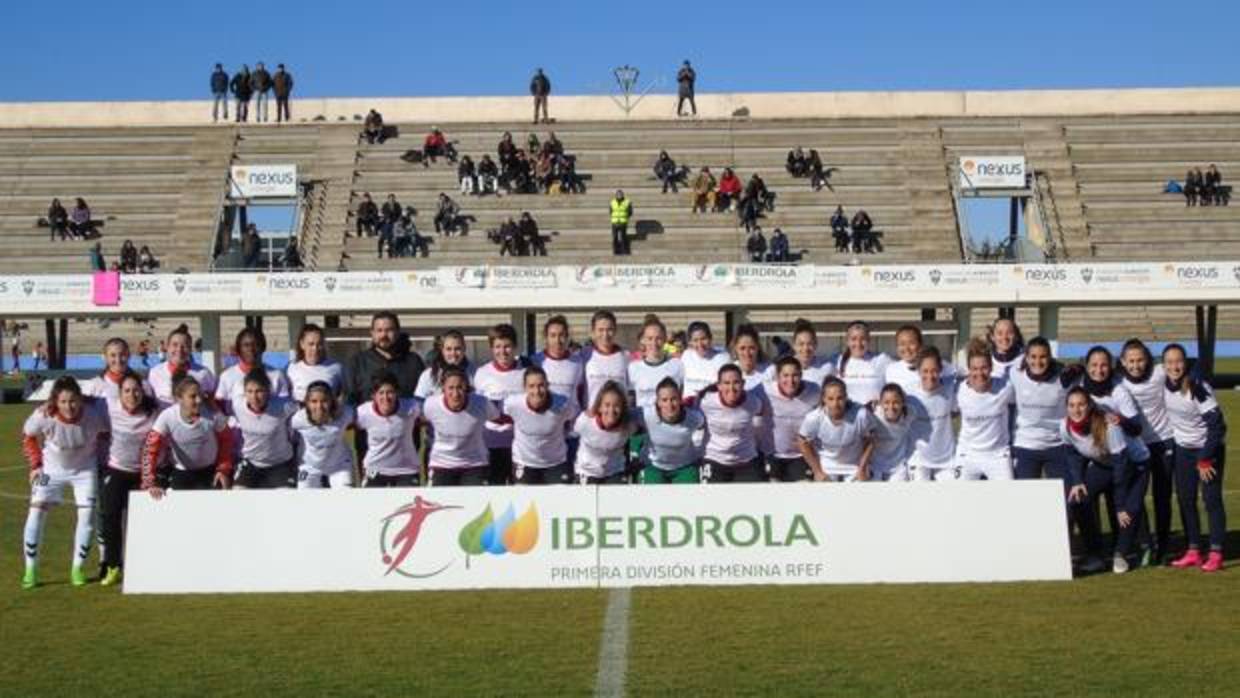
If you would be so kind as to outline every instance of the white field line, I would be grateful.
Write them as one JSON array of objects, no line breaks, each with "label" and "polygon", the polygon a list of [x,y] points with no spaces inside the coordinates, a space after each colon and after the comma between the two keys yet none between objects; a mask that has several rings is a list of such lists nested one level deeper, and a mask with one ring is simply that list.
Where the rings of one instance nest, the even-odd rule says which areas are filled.
[{"label": "white field line", "polygon": [[610,698],[618,698],[625,695],[625,682],[628,668],[629,620],[630,614],[631,588],[618,588],[612,590],[609,595],[600,643],[598,668],[595,691],[595,696]]}]

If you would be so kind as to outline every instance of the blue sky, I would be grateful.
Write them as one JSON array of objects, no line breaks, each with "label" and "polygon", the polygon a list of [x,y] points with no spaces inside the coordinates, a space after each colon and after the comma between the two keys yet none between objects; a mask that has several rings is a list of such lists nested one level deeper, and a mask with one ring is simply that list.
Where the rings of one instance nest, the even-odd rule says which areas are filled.
[{"label": "blue sky", "polygon": [[481,2],[249,3],[87,2],[56,2],[54,16],[43,3],[8,2],[0,29],[0,101],[167,99],[203,98],[210,66],[219,60],[232,70],[244,62],[287,63],[293,70],[302,96],[367,96],[523,94],[533,67],[546,67],[559,94],[599,93],[611,87],[610,68],[627,62],[639,66],[647,78],[664,77],[666,90],[680,61],[689,57],[699,70],[699,91],[772,91],[1224,85],[1237,83],[1240,54],[1234,46],[1240,3],[1217,2],[1191,12],[1183,4],[1162,2],[915,2],[908,0],[862,3],[802,2],[771,3],[555,2],[508,4]]}]

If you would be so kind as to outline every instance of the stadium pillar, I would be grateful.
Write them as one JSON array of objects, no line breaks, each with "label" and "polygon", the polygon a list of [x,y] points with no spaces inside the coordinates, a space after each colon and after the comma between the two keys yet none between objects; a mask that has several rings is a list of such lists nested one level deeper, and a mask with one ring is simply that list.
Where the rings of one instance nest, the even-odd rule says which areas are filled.
[{"label": "stadium pillar", "polygon": [[294,361],[297,339],[301,329],[306,323],[306,314],[290,314],[286,316],[288,341],[288,354],[290,362]]},{"label": "stadium pillar", "polygon": [[748,310],[744,308],[735,308],[725,312],[725,338],[727,343],[730,344],[731,340],[735,337],[736,331],[739,326],[748,322]]},{"label": "stadium pillar", "polygon": [[58,322],[59,327],[57,340],[58,342],[55,353],[57,361],[55,368],[62,370],[67,369],[67,350],[68,318],[60,318]]},{"label": "stadium pillar", "polygon": [[56,364],[56,354],[58,346],[56,339],[56,321],[50,317],[45,320],[45,352],[47,356],[46,364],[45,368],[54,368]]},{"label": "stadium pillar", "polygon": [[220,317],[216,315],[201,315],[199,321],[202,349],[202,364],[218,375],[221,369],[220,360]]},{"label": "stadium pillar", "polygon": [[926,322],[935,321],[937,318],[937,309],[933,307],[923,307],[921,310],[921,321]]},{"label": "stadium pillar", "polygon": [[1215,348],[1217,324],[1217,306],[1196,306],[1196,336],[1198,347],[1198,369],[1203,378],[1213,380]]},{"label": "stadium pillar", "polygon": [[536,350],[537,335],[536,324],[536,314],[530,311],[522,310],[511,313],[511,323],[518,333],[519,347],[523,347],[525,355],[530,356],[534,354]]},{"label": "stadium pillar", "polygon": [[971,322],[972,306],[958,305],[953,308],[953,314],[956,326],[956,332],[954,354],[959,365],[967,365],[966,348],[972,333]]},{"label": "stadium pillar", "polygon": [[1058,355],[1059,308],[1056,306],[1044,305],[1039,307],[1039,334],[1050,342],[1053,355]]}]

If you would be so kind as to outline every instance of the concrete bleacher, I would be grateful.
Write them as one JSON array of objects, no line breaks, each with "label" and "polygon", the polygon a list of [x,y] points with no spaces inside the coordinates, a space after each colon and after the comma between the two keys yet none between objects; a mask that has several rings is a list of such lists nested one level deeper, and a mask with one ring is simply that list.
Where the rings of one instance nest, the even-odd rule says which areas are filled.
[{"label": "concrete bleacher", "polygon": [[97,129],[0,130],[0,234],[6,242],[6,253],[0,261],[0,273],[73,273],[89,271],[88,251],[95,241],[69,241],[49,243],[49,229],[36,226],[36,219],[45,216],[51,199],[56,196],[70,210],[76,197],[85,198],[95,219],[105,222],[100,229],[104,253],[109,261],[115,259],[124,240],[132,240],[136,246],[148,245],[166,269],[201,268],[209,239],[206,234],[217,215],[224,180],[212,172],[226,166],[231,146],[226,131],[186,128],[101,128]]},{"label": "concrete bleacher", "polygon": [[1232,117],[1180,116],[1168,118],[1128,117],[1067,122],[1064,128],[1085,214],[1092,257],[1109,260],[1196,259],[1235,259],[1240,253],[1240,210],[1235,207],[1186,207],[1183,195],[1161,193],[1168,179],[1183,183],[1186,169],[1216,163],[1223,175],[1225,185],[1240,166],[1240,121]]},{"label": "concrete bleacher", "polygon": [[[776,210],[761,221],[765,236],[780,226],[789,236],[794,253],[804,251],[803,261],[842,264],[854,256],[835,254],[828,221],[836,206],[843,205],[850,216],[862,207],[869,212],[887,250],[874,260],[959,259],[959,245],[939,147],[932,139],[915,137],[934,131],[890,121],[699,122],[558,124],[551,127],[577,161],[577,172],[587,178],[585,195],[524,194],[500,197],[459,195],[455,167],[444,160],[427,168],[398,159],[403,150],[419,147],[431,124],[399,124],[401,136],[380,145],[361,145],[350,210],[355,209],[364,191],[380,203],[391,193],[404,205],[417,207],[420,232],[435,237],[429,259],[376,260],[376,240],[349,238],[350,269],[499,262],[499,248],[488,240],[484,231],[529,210],[545,235],[555,232],[548,245],[550,263],[581,263],[610,259],[610,228],[606,208],[616,189],[623,189],[636,208],[630,231],[635,237],[628,262],[745,261],[745,234],[733,213],[692,214],[689,189],[665,195],[650,169],[659,150],[666,149],[678,163],[696,169],[708,165],[717,178],[730,165],[744,182],[756,171],[778,195]],[[509,130],[520,144],[530,131],[529,124],[458,124],[444,129],[460,151],[477,161],[484,152],[493,156],[502,131]],[[830,180],[834,190],[813,191],[805,179],[793,179],[784,170],[785,153],[796,145],[819,150],[827,166],[840,168]],[[448,191],[469,215],[477,217],[468,236],[447,238],[433,235],[432,220],[438,193]],[[539,262],[537,258],[520,258],[515,263]],[[546,126],[534,132],[545,141]]]},{"label": "concrete bleacher", "polygon": [[[590,191],[583,195],[458,196],[455,166],[442,162],[428,169],[399,160],[401,151],[418,148],[433,122],[441,126],[463,155],[493,154],[501,133],[509,129],[520,147],[530,130],[525,99],[322,101],[294,106],[300,118],[324,113],[328,120],[279,125],[204,124],[209,105],[190,116],[137,113],[60,105],[52,112],[30,105],[37,122],[21,117],[21,105],[0,105],[0,232],[7,244],[0,274],[85,272],[92,241],[47,242],[48,230],[34,226],[54,195],[68,207],[82,195],[105,224],[101,241],[110,262],[125,239],[150,246],[167,270],[206,271],[230,163],[294,163],[311,187],[303,202],[301,237],[309,269],[332,270],[347,251],[349,269],[390,269],[476,263],[702,262],[746,260],[745,235],[732,213],[690,214],[688,189],[664,196],[650,169],[658,150],[665,149],[683,166],[733,167],[742,180],[759,171],[779,197],[776,211],[761,222],[766,235],[781,226],[805,261],[820,264],[853,263],[854,254],[835,254],[827,219],[839,203],[851,214],[865,207],[882,233],[885,253],[859,256],[861,263],[954,262],[962,257],[949,177],[960,154],[1020,154],[1027,156],[1061,260],[1240,259],[1240,210],[1234,207],[1185,207],[1183,197],[1160,193],[1167,179],[1182,180],[1187,168],[1217,163],[1227,184],[1240,163],[1240,122],[1235,91],[1137,91],[1086,93],[929,93],[701,96],[702,119],[675,121],[663,96],[653,95],[630,120],[620,122],[607,98],[560,98],[551,109],[563,122],[534,130],[541,140],[553,129],[573,155]],[[364,190],[381,203],[389,192],[418,209],[420,231],[431,236],[435,197],[448,191],[476,221],[468,237],[435,237],[429,259],[376,260],[374,239],[345,238],[353,228],[351,214]],[[1184,308],[1063,309],[1060,323],[1064,335],[1189,337],[1193,315]],[[484,231],[528,209],[546,236],[553,231],[548,258],[502,259]],[[835,190],[811,191],[806,180],[793,180],[783,170],[786,152],[795,145],[818,149],[827,165],[839,168],[831,180]],[[635,203],[633,256],[612,258],[606,204],[616,188],[623,188]],[[374,147],[357,141],[360,122],[349,120],[372,103],[401,131],[400,137]],[[1240,327],[1229,309],[1222,309],[1221,328]],[[736,106],[751,108],[752,118],[729,118]],[[87,346],[113,329],[85,332]],[[159,320],[153,336],[176,324]]]}]

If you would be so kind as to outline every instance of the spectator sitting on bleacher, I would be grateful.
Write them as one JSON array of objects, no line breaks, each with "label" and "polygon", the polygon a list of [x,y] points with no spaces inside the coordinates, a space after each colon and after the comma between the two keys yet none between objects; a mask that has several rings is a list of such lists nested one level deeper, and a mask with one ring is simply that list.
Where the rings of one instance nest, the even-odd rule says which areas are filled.
[{"label": "spectator sitting on bleacher", "polygon": [[666,194],[669,189],[674,193],[678,193],[678,184],[683,184],[688,179],[688,167],[678,167],[676,163],[664,149],[659,155],[653,168],[655,176],[662,184],[662,193]]},{"label": "spectator sitting on bleacher", "polygon": [[559,140],[554,132],[549,132],[547,141],[542,144],[540,152],[544,154],[548,153],[556,156],[560,156],[564,154],[564,148],[563,143]]},{"label": "spectator sitting on bleacher", "polygon": [[556,178],[555,173],[555,156],[548,152],[544,152],[539,155],[535,164],[535,176],[538,188],[541,191],[548,194],[552,193],[551,187],[553,182]]},{"label": "spectator sitting on bleacher", "polygon": [[92,272],[102,272],[107,270],[107,265],[103,255],[101,243],[98,242],[90,248],[89,255]]},{"label": "spectator sitting on bleacher", "polygon": [[390,257],[394,238],[396,225],[403,215],[403,208],[394,195],[390,193],[380,211],[381,216],[380,233],[377,243],[378,257],[382,257],[384,248],[388,249]]},{"label": "spectator sitting on bleacher", "polygon": [[775,207],[775,201],[776,195],[768,189],[764,181],[756,171],[747,184],[744,193],[743,200],[752,199],[756,200],[760,209],[773,212]]},{"label": "spectator sitting on bleacher", "polygon": [[144,245],[139,250],[138,272],[144,274],[153,273],[160,266],[160,262],[155,258],[148,246]]},{"label": "spectator sitting on bleacher", "polygon": [[132,274],[137,272],[138,268],[138,251],[133,242],[127,239],[123,244],[119,256],[120,270],[124,273]]},{"label": "spectator sitting on bleacher", "polygon": [[527,142],[527,155],[531,158],[537,158],[542,151],[540,142],[535,133],[528,133]]},{"label": "spectator sitting on bleacher", "polygon": [[765,238],[759,229],[755,228],[750,230],[746,243],[746,249],[752,263],[760,263],[764,261],[767,248],[767,243]]},{"label": "spectator sitting on bleacher", "polygon": [[692,213],[706,212],[715,208],[715,196],[716,180],[708,167],[702,167],[692,183],[693,193],[693,200]]},{"label": "spectator sitting on bleacher", "polygon": [[521,246],[526,252],[535,256],[547,256],[547,250],[536,223],[529,212],[526,211],[522,213],[518,228]]},{"label": "spectator sitting on bleacher", "polygon": [[1223,185],[1221,174],[1216,165],[1211,162],[1204,176],[1204,191],[1205,195],[1208,200],[1209,205],[1228,205],[1230,196],[1230,188]]},{"label": "spectator sitting on bleacher", "polygon": [[501,224],[493,239],[493,241],[500,245],[500,256],[524,256],[523,247],[523,242],[520,236],[519,227],[512,217],[510,217]]},{"label": "spectator sitting on bleacher", "polygon": [[469,155],[464,155],[460,160],[458,164],[457,171],[460,193],[465,194],[473,194],[477,193],[477,173],[475,165],[472,159]]},{"label": "spectator sitting on bleacher", "polygon": [[94,237],[97,233],[92,217],[91,211],[84,198],[78,197],[74,209],[69,213],[68,229],[71,236],[76,239],[88,239]]},{"label": "spectator sitting on bleacher", "polygon": [[877,237],[872,231],[873,223],[867,212],[860,208],[851,220],[853,253],[873,253],[882,251],[882,246]]},{"label": "spectator sitting on bleacher", "polygon": [[47,219],[50,230],[50,239],[54,242],[58,233],[61,240],[65,240],[68,234],[68,230],[69,214],[63,206],[58,198],[53,198],[48,210]]},{"label": "spectator sitting on bleacher", "polygon": [[497,156],[501,174],[505,173],[515,162],[518,150],[513,141],[511,133],[506,131],[503,134],[500,141],[497,146]]},{"label": "spectator sitting on bleacher", "polygon": [[[405,212],[396,226],[396,234],[394,240],[394,253],[395,257],[416,256],[419,251],[424,258],[429,255],[429,241],[425,236],[421,236],[415,225],[416,211],[413,207],[406,207]],[[391,251],[388,256],[393,256]]]},{"label": "spectator sitting on bleacher", "polygon": [[576,171],[576,160],[574,156],[565,155],[557,156],[557,162],[556,166],[560,182],[561,193],[573,193],[584,194],[586,189],[583,178]]},{"label": "spectator sitting on bleacher", "polygon": [[807,160],[808,174],[811,181],[811,186],[814,191],[821,191],[824,185],[829,189],[834,190],[829,180],[836,168],[825,168],[822,160],[817,150],[811,149]]},{"label": "spectator sitting on bleacher", "polygon": [[733,209],[742,191],[743,185],[730,167],[725,169],[718,183],[718,188],[716,194],[715,209],[720,211]]},{"label": "spectator sitting on bleacher", "polygon": [[424,140],[422,156],[422,164],[426,167],[435,162],[437,157],[443,157],[452,162],[456,162],[457,153],[452,144],[448,142],[441,130],[433,126],[431,131]]},{"label": "spectator sitting on bleacher", "polygon": [[533,178],[532,165],[523,149],[518,149],[515,156],[510,165],[501,176],[501,184],[511,193],[534,193],[537,189]]},{"label": "spectator sitting on bleacher", "polygon": [[775,228],[770,243],[770,250],[768,256],[768,261],[775,263],[786,263],[791,262],[790,243],[786,234],[779,228]]},{"label": "spectator sitting on bleacher", "polygon": [[1202,182],[1199,178],[1199,174],[1190,167],[1186,172],[1183,191],[1186,201],[1186,206],[1191,207],[1197,205],[1199,196],[1202,188]]},{"label": "spectator sitting on bleacher", "polygon": [[373,235],[379,230],[379,208],[370,197],[370,192],[362,193],[362,202],[357,205],[357,236],[360,238],[364,234],[368,236]]},{"label": "spectator sitting on bleacher", "polygon": [[794,150],[789,150],[786,160],[786,170],[792,177],[797,178],[805,177],[808,173],[808,160],[801,146],[797,146]]},{"label": "spectator sitting on bleacher", "polygon": [[480,196],[489,192],[498,195],[499,191],[498,187],[499,169],[489,155],[484,154],[479,162],[477,166],[477,192]]},{"label": "spectator sitting on bleacher", "polygon": [[368,143],[373,145],[376,141],[381,144],[387,139],[387,135],[382,115],[374,109],[371,109],[365,118],[363,125],[363,130],[362,135]]},{"label": "spectator sitting on bleacher", "polygon": [[445,193],[439,193],[437,209],[434,219],[435,232],[448,236],[452,236],[459,226],[459,206]]},{"label": "spectator sitting on bleacher", "polygon": [[835,252],[847,252],[851,242],[848,235],[848,215],[844,213],[844,206],[835,206],[835,213],[831,214],[831,236],[835,238]]},{"label": "spectator sitting on bleacher", "polygon": [[233,75],[230,85],[231,91],[236,100],[236,122],[240,123],[248,121],[248,109],[252,94],[251,76],[247,65],[243,65],[240,71]]}]

